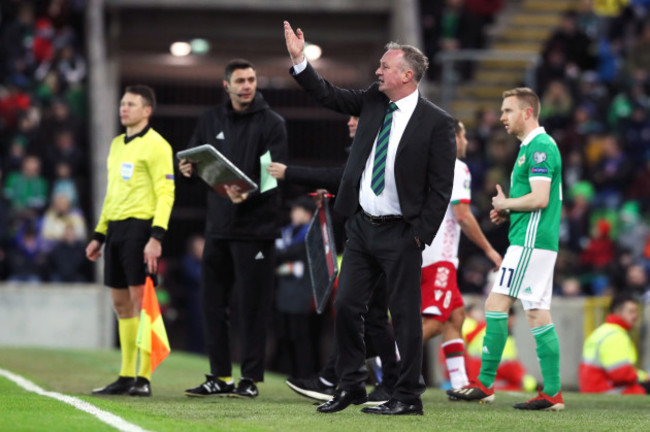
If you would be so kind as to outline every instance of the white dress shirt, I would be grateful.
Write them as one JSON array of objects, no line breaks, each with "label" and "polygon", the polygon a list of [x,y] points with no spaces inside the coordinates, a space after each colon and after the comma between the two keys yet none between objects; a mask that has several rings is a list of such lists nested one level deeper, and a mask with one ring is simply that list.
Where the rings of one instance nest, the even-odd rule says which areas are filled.
[{"label": "white dress shirt", "polygon": [[[362,175],[359,196],[359,203],[365,212],[375,216],[390,215],[401,215],[402,213],[395,181],[394,170],[395,157],[399,143],[419,100],[419,92],[417,88],[413,93],[397,101],[392,101],[399,107],[393,113],[392,122],[388,146],[384,178],[384,189],[378,196],[372,191],[371,184],[375,153],[379,129],[374,141],[373,146]],[[303,72],[307,66],[306,57],[302,62],[293,66],[295,75]]]},{"label": "white dress shirt", "polygon": [[384,179],[385,184],[384,189],[379,195],[375,195],[371,187],[372,173],[379,129],[362,175],[359,196],[359,203],[365,212],[375,216],[390,215],[401,215],[402,213],[397,190],[394,172],[395,157],[399,143],[419,100],[419,93],[417,89],[413,93],[397,101],[393,101],[399,108],[393,112],[392,124],[389,139]]}]

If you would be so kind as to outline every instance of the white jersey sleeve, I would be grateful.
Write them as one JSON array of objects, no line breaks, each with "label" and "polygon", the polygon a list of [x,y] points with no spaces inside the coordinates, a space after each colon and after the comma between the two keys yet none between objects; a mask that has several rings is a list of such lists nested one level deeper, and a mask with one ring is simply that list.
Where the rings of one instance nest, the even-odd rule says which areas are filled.
[{"label": "white jersey sleeve", "polygon": [[456,160],[452,193],[450,203],[440,227],[431,245],[426,247],[423,252],[423,256],[422,267],[426,267],[440,261],[444,261],[451,262],[454,266],[458,267],[458,248],[460,240],[461,229],[455,217],[453,210],[453,205],[460,203],[470,203],[471,195],[471,176],[468,168],[466,164],[458,160]]},{"label": "white jersey sleeve", "polygon": [[450,201],[452,205],[460,203],[471,203],[471,174],[466,164],[460,160],[456,160],[452,193]]}]

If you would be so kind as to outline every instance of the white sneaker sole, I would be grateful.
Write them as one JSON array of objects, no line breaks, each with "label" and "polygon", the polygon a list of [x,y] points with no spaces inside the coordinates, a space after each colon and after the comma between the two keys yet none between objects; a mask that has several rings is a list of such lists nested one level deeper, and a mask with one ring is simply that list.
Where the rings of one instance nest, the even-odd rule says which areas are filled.
[{"label": "white sneaker sole", "polygon": [[297,393],[308,398],[320,401],[326,402],[332,400],[332,396],[321,393],[314,391],[307,390],[299,387],[293,384],[287,380],[286,383],[289,387]]}]

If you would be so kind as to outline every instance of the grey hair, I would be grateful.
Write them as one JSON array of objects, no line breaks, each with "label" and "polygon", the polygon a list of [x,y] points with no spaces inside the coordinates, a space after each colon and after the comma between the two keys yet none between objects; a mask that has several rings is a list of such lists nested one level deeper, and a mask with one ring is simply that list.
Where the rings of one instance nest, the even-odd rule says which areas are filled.
[{"label": "grey hair", "polygon": [[422,79],[429,66],[429,60],[419,49],[411,45],[400,44],[392,41],[385,45],[385,50],[400,50],[403,54],[403,60],[414,73],[414,79],[417,83]]}]

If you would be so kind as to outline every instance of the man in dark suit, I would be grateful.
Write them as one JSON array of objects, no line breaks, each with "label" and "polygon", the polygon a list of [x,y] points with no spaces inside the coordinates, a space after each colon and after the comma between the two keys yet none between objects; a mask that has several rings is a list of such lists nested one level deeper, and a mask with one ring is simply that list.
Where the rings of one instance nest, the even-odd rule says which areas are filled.
[{"label": "man in dark suit", "polygon": [[453,119],[445,112],[419,95],[418,84],[428,66],[428,60],[418,49],[411,46],[389,43],[376,72],[378,81],[364,90],[350,90],[337,88],[318,75],[303,56],[304,34],[299,28],[296,34],[286,20],[284,26],[286,44],[294,65],[292,73],[299,84],[322,105],[339,112],[360,118],[334,209],[348,219],[346,223],[347,242],[342,265],[336,301],[336,339],[339,355],[337,366],[340,382],[332,400],[318,407],[320,413],[338,412],[351,404],[362,404],[368,399],[363,383],[366,375],[360,369],[365,357],[363,338],[363,317],[377,279],[385,272],[389,294],[389,304],[402,364],[399,378],[390,399],[384,404],[362,409],[364,413],[395,415],[400,414],[423,414],[421,396],[425,388],[421,378],[422,356],[422,325],[420,317],[421,294],[420,290],[421,250],[433,240],[449,203],[456,155]]}]

